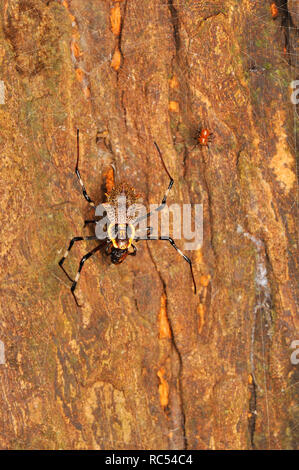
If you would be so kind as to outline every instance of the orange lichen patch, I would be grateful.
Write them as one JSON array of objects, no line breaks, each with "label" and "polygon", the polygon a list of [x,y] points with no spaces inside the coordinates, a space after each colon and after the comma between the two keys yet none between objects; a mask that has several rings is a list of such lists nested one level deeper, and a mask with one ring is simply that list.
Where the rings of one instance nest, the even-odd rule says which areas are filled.
[{"label": "orange lichen patch", "polygon": [[77,68],[76,71],[76,76],[78,81],[81,82],[82,82],[84,77],[84,73],[82,69],[81,68]]},{"label": "orange lichen patch", "polygon": [[207,287],[209,285],[211,277],[210,275],[202,275],[200,278],[200,283],[203,287]]},{"label": "orange lichen patch", "polygon": [[167,382],[164,378],[165,371],[164,368],[161,368],[157,373],[158,378],[159,376],[160,382],[158,389],[160,398],[160,403],[163,408],[167,407],[169,402],[169,386]]},{"label": "orange lichen patch", "polygon": [[196,254],[195,256],[196,260],[196,264],[203,264],[203,257],[202,250],[201,248],[197,250],[196,249]]},{"label": "orange lichen patch", "polygon": [[70,13],[69,9],[69,5],[67,0],[63,0],[62,2],[62,6],[64,6],[68,12],[70,18],[72,23],[75,21],[75,17]]},{"label": "orange lichen patch", "polygon": [[204,305],[201,303],[200,303],[197,308],[197,312],[199,316],[198,330],[199,334],[201,333],[205,322],[204,317]]},{"label": "orange lichen patch", "polygon": [[169,109],[170,111],[178,113],[179,111],[179,103],[175,101],[170,101],[169,104]]},{"label": "orange lichen patch", "polygon": [[114,171],[112,167],[110,166],[104,173],[105,185],[107,193],[107,194],[111,193],[111,192],[115,185],[114,176]]},{"label": "orange lichen patch", "polygon": [[121,29],[121,12],[119,4],[118,3],[113,7],[111,8],[110,17],[111,30],[115,36],[119,36]]},{"label": "orange lichen patch", "polygon": [[277,18],[279,12],[278,11],[277,5],[276,5],[274,1],[270,6],[271,14],[273,19]]},{"label": "orange lichen patch", "polygon": [[72,41],[71,46],[71,50],[75,58],[76,56],[77,60],[79,58],[81,54],[78,44],[74,41]]},{"label": "orange lichen patch", "polygon": [[158,318],[159,324],[159,338],[162,339],[166,338],[170,338],[172,337],[169,322],[167,317],[166,302],[166,295],[163,293],[161,297],[161,305]]},{"label": "orange lichen patch", "polygon": [[179,84],[179,83],[176,76],[175,75],[169,80],[169,84],[170,88],[174,89],[177,88],[178,88]]},{"label": "orange lichen patch", "polygon": [[62,3],[63,6],[68,10],[69,16],[71,20],[71,22],[74,22],[75,21],[75,17],[69,12],[69,5],[67,0],[63,0]]},{"label": "orange lichen patch", "polygon": [[122,59],[121,54],[118,48],[117,48],[114,53],[111,62],[111,67],[116,71],[120,69]]}]

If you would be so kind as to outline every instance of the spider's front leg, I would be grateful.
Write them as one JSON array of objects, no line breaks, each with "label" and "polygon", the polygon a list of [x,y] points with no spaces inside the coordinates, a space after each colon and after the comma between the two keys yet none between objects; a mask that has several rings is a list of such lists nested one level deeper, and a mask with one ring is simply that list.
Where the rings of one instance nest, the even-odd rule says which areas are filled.
[{"label": "spider's front leg", "polygon": [[170,242],[170,243],[176,250],[188,263],[190,267],[191,274],[194,288],[194,294],[196,294],[197,290],[192,265],[192,263],[189,257],[186,256],[176,245],[173,239],[169,237],[161,237],[160,235],[160,237],[153,239],[149,239],[152,240],[165,240]]},{"label": "spider's front leg", "polygon": [[165,206],[167,199],[169,193],[174,183],[174,181],[167,168],[163,159],[161,151],[156,142],[154,142],[154,144],[156,148],[162,163],[163,167],[165,170],[170,180],[168,187],[163,197],[161,204],[152,212],[152,211],[141,217],[137,218],[136,222],[138,222],[146,218],[150,217],[153,212],[161,211]]},{"label": "spider's front leg", "polygon": [[160,150],[156,142],[154,142],[154,144],[157,150],[164,168],[170,180],[169,186],[168,187],[162,200],[162,202],[160,206],[155,210],[158,211],[159,211],[163,209],[166,203],[167,198],[168,194],[172,187],[174,183],[174,181],[169,172],[166,166],[164,161]]}]

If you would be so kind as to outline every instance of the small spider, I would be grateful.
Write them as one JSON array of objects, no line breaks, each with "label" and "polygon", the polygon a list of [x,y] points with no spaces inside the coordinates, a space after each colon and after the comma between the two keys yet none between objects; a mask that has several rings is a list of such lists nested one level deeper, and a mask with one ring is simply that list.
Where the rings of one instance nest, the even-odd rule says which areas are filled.
[{"label": "small spider", "polygon": [[[105,246],[105,251],[113,264],[119,264],[123,262],[127,256],[136,256],[137,250],[132,241],[138,242],[141,238],[136,234],[135,230],[134,221],[128,220],[124,223],[117,223],[113,216],[110,217],[107,210],[108,217],[111,222],[108,226],[107,232],[107,236],[104,240],[100,239],[96,236],[76,237],[72,238],[64,255],[59,261],[59,265],[72,283],[71,290],[73,296],[78,307],[82,307],[79,304],[75,294],[75,290],[80,276],[81,271],[86,260],[91,257],[98,251]],[[84,240],[88,241],[93,240],[98,240],[99,244],[81,258],[76,276],[72,279],[63,266],[64,262],[75,242]],[[128,206],[135,204],[139,196],[131,186],[124,182],[115,186],[107,195],[107,203],[102,204],[106,205],[115,206],[118,196],[125,196]],[[78,169],[79,161],[79,130],[77,130],[77,161],[75,171],[80,183],[84,197],[93,208],[97,208],[95,204],[88,195]],[[196,285],[192,267],[192,262],[176,245],[171,237],[163,237],[151,238],[147,240],[167,240],[189,264],[194,288],[194,293],[196,293]],[[168,187],[163,198],[160,206],[156,208],[154,212],[162,210],[165,206],[168,194],[172,187],[174,182],[168,171],[164,162],[158,145],[154,141],[154,144],[160,157],[162,164],[170,180]],[[153,212],[150,212],[144,216],[135,219],[135,223],[150,216]],[[86,220],[84,224],[96,224],[97,220]],[[148,234],[152,232],[152,227],[146,227]]]},{"label": "small spider", "polygon": [[213,133],[208,130],[209,129],[203,128],[199,133],[197,137],[198,144],[202,145],[200,146],[205,146],[209,147],[209,143],[212,141],[213,137]]}]

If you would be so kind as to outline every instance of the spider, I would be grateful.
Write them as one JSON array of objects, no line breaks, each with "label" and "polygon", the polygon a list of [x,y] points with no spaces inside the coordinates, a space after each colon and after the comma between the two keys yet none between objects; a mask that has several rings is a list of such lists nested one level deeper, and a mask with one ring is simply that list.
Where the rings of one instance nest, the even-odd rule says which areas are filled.
[{"label": "spider", "polygon": [[191,151],[192,151],[197,147],[200,145],[200,146],[209,148],[209,144],[214,138],[213,134],[210,130],[206,128],[201,128],[203,129],[200,129],[196,132],[195,137],[196,142],[194,146],[192,147]]},{"label": "spider", "polygon": [[209,148],[209,144],[213,138],[213,133],[208,130],[210,129],[205,129],[205,128],[198,132],[197,138],[198,144],[202,145],[203,146],[208,146]]},{"label": "spider", "polygon": [[[138,242],[141,238],[136,235],[134,223],[116,223],[114,219],[109,217],[110,223],[107,230],[107,236],[104,240],[100,239],[96,236],[82,236],[72,238],[64,255],[58,263],[68,278],[72,282],[71,291],[77,306],[81,307],[78,302],[75,291],[85,261],[91,257],[102,248],[105,247],[105,253],[109,256],[112,263],[119,264],[123,262],[127,256],[135,256],[137,252],[137,248],[132,241]],[[75,242],[84,241],[98,240],[99,244],[81,258],[76,276],[73,280],[63,266],[63,264]],[[114,186],[110,193],[106,194],[108,202],[112,207],[118,196],[125,196],[130,204],[134,204],[137,200],[139,196],[131,186],[123,182]],[[82,189],[83,195],[94,210],[96,206],[87,193],[78,168],[79,164],[79,131],[77,128],[77,161],[75,171]],[[162,164],[170,180],[169,184],[161,203],[153,212],[158,211],[162,210],[165,206],[168,194],[172,187],[174,182],[173,178],[171,177],[163,160],[161,152],[156,142],[154,144],[160,157]],[[176,250],[189,264],[194,288],[194,292],[196,295],[196,285],[192,267],[192,262],[176,245],[171,237],[162,237],[150,238],[147,240],[167,240]],[[84,227],[88,224],[96,224],[98,220],[86,220]],[[152,211],[143,216],[135,220],[135,222],[150,216]],[[153,227],[147,227],[146,229],[150,234]]]}]

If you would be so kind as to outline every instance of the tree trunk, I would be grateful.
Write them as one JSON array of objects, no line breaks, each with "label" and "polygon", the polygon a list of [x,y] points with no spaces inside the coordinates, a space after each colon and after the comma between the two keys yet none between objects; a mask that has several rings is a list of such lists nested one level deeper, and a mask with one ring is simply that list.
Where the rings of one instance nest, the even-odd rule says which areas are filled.
[{"label": "tree trunk", "polygon": [[[291,342],[299,339],[299,325],[296,298],[297,247],[295,138],[296,116],[290,99],[291,81],[296,78],[296,4],[277,1],[278,17],[273,19],[268,1],[132,0],[5,0],[1,1],[0,77],[5,87],[4,104],[0,105],[1,147],[1,297],[0,338],[4,345],[5,363],[1,365],[0,447],[9,449],[298,449],[298,365],[291,364]],[[137,255],[116,266],[101,252],[85,263],[76,293],[83,308],[77,308],[69,288],[71,284],[57,264],[73,236],[94,234],[92,227],[83,228],[84,219],[93,219],[93,211],[82,196],[76,173],[76,128],[80,129],[81,158],[80,171],[88,193],[97,204],[105,200],[105,175],[114,164],[116,181],[125,180],[141,193],[147,205],[160,202],[169,182],[153,143],[157,142],[175,183],[167,202],[203,204],[204,233],[202,249],[190,252],[199,293],[193,294],[189,266],[166,241],[139,241]],[[86,241],[76,243],[64,266],[74,277],[82,256],[97,244]],[[209,147],[194,146],[197,129],[205,127],[211,130],[214,138]]]}]

